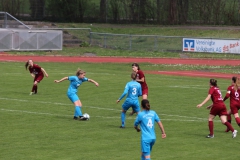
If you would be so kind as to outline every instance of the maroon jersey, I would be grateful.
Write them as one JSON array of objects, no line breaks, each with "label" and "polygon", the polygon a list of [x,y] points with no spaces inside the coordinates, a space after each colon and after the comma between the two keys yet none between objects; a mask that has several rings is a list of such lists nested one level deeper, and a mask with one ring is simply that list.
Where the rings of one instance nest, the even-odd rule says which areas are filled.
[{"label": "maroon jersey", "polygon": [[40,66],[36,65],[38,64],[33,64],[32,68],[30,65],[29,69],[30,73],[35,75],[36,76],[44,76]]},{"label": "maroon jersey", "polygon": [[144,73],[140,70],[138,70],[137,75],[137,79],[139,79],[144,78],[144,82],[139,82],[141,85],[143,91],[145,89],[148,88],[145,77]]},{"label": "maroon jersey", "polygon": [[211,97],[213,104],[219,104],[223,103],[223,100],[221,92],[218,87],[211,86],[213,87],[210,87],[208,94],[212,95],[211,96]]},{"label": "maroon jersey", "polygon": [[234,88],[234,85],[230,85],[232,86],[229,86],[227,90],[227,94],[229,94],[230,98],[230,104],[234,104],[239,105],[239,92],[240,92],[238,88],[237,92]]}]

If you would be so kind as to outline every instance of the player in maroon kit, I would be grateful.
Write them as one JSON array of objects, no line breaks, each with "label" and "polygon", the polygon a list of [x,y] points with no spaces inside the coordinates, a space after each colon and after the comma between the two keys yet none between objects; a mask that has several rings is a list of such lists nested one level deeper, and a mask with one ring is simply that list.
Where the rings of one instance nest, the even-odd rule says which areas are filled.
[{"label": "player in maroon kit", "polygon": [[[135,63],[133,63],[132,66],[132,70],[137,73],[137,77],[136,81],[140,83],[141,84],[142,92],[142,99],[147,99],[148,95],[148,87],[146,81],[145,76],[142,70],[140,70],[140,68],[139,64]],[[133,110],[130,114],[131,115],[135,114],[134,113]]]},{"label": "player in maroon kit", "polygon": [[44,68],[42,68],[36,64],[34,64],[32,60],[28,60],[25,65],[27,71],[28,68],[31,75],[34,79],[33,87],[32,88],[32,92],[31,90],[30,95],[37,94],[37,88],[38,90],[37,84],[40,83],[41,79],[42,80],[44,76],[44,73],[47,78],[48,76],[48,75],[46,71],[45,72]]},{"label": "player in maroon kit", "polygon": [[213,120],[217,114],[219,116],[222,123],[223,124],[227,126],[232,132],[232,138],[235,138],[237,135],[237,130],[234,130],[234,129],[231,124],[227,120],[227,109],[223,101],[222,97],[221,92],[218,87],[217,84],[217,80],[213,79],[210,79],[210,88],[208,94],[208,95],[204,101],[200,104],[197,105],[198,109],[199,108],[205,104],[208,100],[212,99],[213,104],[207,107],[207,109],[211,109],[210,112],[208,120],[208,123],[210,134],[205,137],[208,138],[214,138],[213,129]]},{"label": "player in maroon kit", "polygon": [[[235,118],[237,124],[240,126],[240,120],[239,116],[238,111],[240,108],[240,102],[239,98],[240,90],[238,87],[238,85],[239,82],[236,81],[239,81],[237,77],[232,77],[232,85],[228,87],[227,92],[223,100],[225,101],[226,100],[230,97],[230,110],[228,112],[228,122],[231,123],[231,114],[233,114]],[[226,131],[227,133],[229,130],[229,128],[227,128]]]}]

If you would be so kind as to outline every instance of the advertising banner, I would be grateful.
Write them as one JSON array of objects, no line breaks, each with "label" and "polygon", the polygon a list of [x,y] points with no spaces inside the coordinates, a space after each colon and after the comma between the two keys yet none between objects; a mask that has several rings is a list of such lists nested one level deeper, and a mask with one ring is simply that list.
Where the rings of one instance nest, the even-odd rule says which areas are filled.
[{"label": "advertising banner", "polygon": [[236,39],[237,40],[229,40],[211,39],[199,39],[183,38],[183,51],[190,52],[202,52],[219,53],[239,53],[240,55],[240,40]]}]

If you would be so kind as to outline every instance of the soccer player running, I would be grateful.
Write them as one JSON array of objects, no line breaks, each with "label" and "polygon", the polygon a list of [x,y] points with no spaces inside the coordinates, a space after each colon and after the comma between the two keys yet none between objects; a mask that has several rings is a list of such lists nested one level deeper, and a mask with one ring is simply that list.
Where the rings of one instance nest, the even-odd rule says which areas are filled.
[{"label": "soccer player running", "polygon": [[[141,106],[143,110],[138,114],[136,119],[134,123],[134,127],[137,131],[138,132],[142,131],[141,140],[141,159],[144,160],[150,160],[150,154],[153,146],[156,140],[156,138],[154,126],[154,122],[156,122],[161,130],[162,134],[162,138],[166,138],[166,134],[162,123],[156,112],[152,110],[150,110],[150,105],[148,100],[145,99],[141,101]],[[138,125],[140,125],[140,128],[138,128]]]},{"label": "soccer player running", "polygon": [[[140,83],[141,84],[142,92],[142,99],[147,99],[148,95],[148,87],[147,85],[145,76],[142,70],[140,70],[140,67],[138,63],[133,63],[132,65],[132,69],[135,73],[136,71],[137,76],[136,81]],[[132,115],[136,112],[133,111],[129,114]]]},{"label": "soccer player running", "polygon": [[[227,92],[223,100],[225,101],[226,100],[230,97],[230,110],[228,112],[228,122],[231,123],[231,114],[233,114],[235,118],[236,122],[238,125],[239,127],[240,125],[240,120],[239,116],[238,111],[240,108],[240,103],[239,96],[240,92],[239,85],[240,82],[238,78],[236,77],[232,77],[232,85],[228,87]],[[225,132],[229,132],[230,130],[228,127]]]},{"label": "soccer player running", "polygon": [[87,81],[88,82],[94,83],[98,88],[99,84],[95,81],[91,79],[85,78],[86,72],[80,69],[78,69],[76,73],[76,76],[73,76],[65,77],[59,80],[54,80],[55,83],[59,83],[63,81],[68,80],[70,81],[70,84],[67,93],[68,98],[69,98],[74,105],[75,106],[75,110],[73,119],[76,120],[87,120],[82,116],[82,112],[81,110],[82,104],[77,94],[78,88],[82,83]]},{"label": "soccer player running", "polygon": [[32,77],[34,78],[32,90],[31,89],[30,95],[37,94],[38,86],[37,86],[44,77],[44,73],[47,78],[48,76],[48,75],[46,71],[44,70],[45,69],[36,64],[34,64],[32,60],[28,60],[25,65],[26,70],[28,69]]},{"label": "soccer player running", "polygon": [[117,101],[118,104],[127,93],[127,97],[126,99],[122,105],[121,119],[122,125],[121,124],[120,128],[125,128],[125,120],[126,112],[131,106],[135,113],[138,113],[140,111],[140,107],[138,99],[138,97],[142,95],[142,91],[141,86],[138,82],[136,82],[137,75],[136,72],[133,72],[131,75],[132,80],[126,84],[124,91],[120,97]]},{"label": "soccer player running", "polygon": [[234,130],[234,129],[231,124],[227,120],[227,110],[222,98],[221,92],[218,87],[217,84],[217,80],[213,79],[210,79],[210,88],[208,92],[208,96],[206,98],[202,103],[197,105],[198,109],[199,108],[205,104],[206,102],[210,100],[211,97],[213,104],[207,107],[207,109],[211,109],[210,112],[208,120],[208,123],[210,134],[205,137],[208,138],[214,138],[213,127],[213,120],[217,114],[219,116],[222,123],[223,124],[227,126],[232,132],[232,138],[235,138],[237,135],[237,130]]}]

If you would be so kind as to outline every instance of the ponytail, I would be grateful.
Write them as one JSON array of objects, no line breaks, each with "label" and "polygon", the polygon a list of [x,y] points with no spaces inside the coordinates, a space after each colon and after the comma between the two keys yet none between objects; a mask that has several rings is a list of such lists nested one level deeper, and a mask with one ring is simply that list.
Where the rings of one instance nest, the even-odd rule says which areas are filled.
[{"label": "ponytail", "polygon": [[148,100],[147,99],[143,99],[141,102],[142,108],[148,111],[150,110],[150,105]]},{"label": "ponytail", "polygon": [[25,65],[26,71],[29,65],[29,59],[25,64]]},{"label": "ponytail", "polygon": [[213,79],[210,79],[210,84],[215,87],[219,87],[217,85],[217,80]]}]

